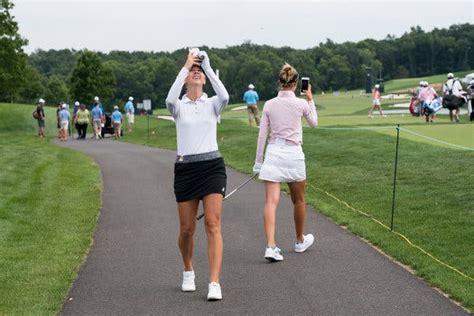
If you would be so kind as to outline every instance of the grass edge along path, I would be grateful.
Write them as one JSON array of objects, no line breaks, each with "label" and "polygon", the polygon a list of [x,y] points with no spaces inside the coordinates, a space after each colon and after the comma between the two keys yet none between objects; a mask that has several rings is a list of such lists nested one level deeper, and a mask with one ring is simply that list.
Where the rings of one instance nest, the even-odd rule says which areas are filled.
[{"label": "grass edge along path", "polygon": [[[1,151],[0,162],[3,166],[0,173],[0,254],[0,314],[41,314],[54,315],[59,312],[81,267],[85,260],[92,244],[101,205],[102,179],[98,165],[89,157],[73,150],[56,146],[50,142],[56,130],[51,123],[47,125],[48,138],[39,139],[35,136],[36,122],[30,119],[34,106],[13,105],[0,105],[0,145]],[[54,117],[54,108],[47,108],[46,116]]]},{"label": "grass edge along path", "polygon": [[[361,237],[380,249],[394,260],[405,266],[409,266],[414,270],[415,274],[427,280],[432,286],[440,289],[454,300],[460,302],[466,307],[472,309],[474,305],[474,297],[469,289],[474,290],[474,282],[463,277],[451,270],[440,273],[446,267],[437,267],[438,263],[421,252],[410,246],[407,242],[379,225],[368,223],[367,217],[361,214],[351,214],[341,204],[325,194],[314,189],[307,192],[307,203],[317,209],[340,225],[347,228],[355,234]],[[218,140],[219,146],[226,160],[227,165],[248,175],[252,159],[248,159],[249,154],[253,157],[258,129],[250,129],[242,122],[232,120],[226,122],[224,114],[223,121],[226,125],[221,124],[218,128]],[[148,145],[167,149],[176,150],[174,123],[150,118],[150,128],[153,133],[149,135]],[[146,118],[139,118],[136,122],[136,130],[131,134],[127,134],[123,141],[147,145],[146,124]],[[411,149],[423,147],[434,149],[435,153],[452,150],[442,146],[416,142],[409,139],[401,138],[402,145],[410,144]],[[309,150],[308,145],[315,140],[312,134],[324,132],[324,130],[311,130],[305,129],[305,152]],[[388,166],[388,174],[389,182],[393,182],[393,171],[392,166],[393,160],[390,152]],[[447,261],[448,265],[457,267],[441,257],[441,261]],[[308,178],[312,177],[311,170],[307,170]],[[357,207],[357,209],[368,209],[365,207]],[[243,134],[250,134],[248,138]],[[229,134],[233,134],[230,141]],[[460,150],[453,150],[454,154]],[[250,137],[251,143],[247,142]]]}]

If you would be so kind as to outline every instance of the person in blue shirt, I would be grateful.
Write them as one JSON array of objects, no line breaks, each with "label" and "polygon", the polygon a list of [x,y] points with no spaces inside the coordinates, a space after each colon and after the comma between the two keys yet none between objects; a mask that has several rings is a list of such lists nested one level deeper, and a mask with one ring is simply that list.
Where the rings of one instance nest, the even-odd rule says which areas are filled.
[{"label": "person in blue shirt", "polygon": [[[103,106],[101,102],[100,101],[98,96],[95,96],[94,99],[94,101],[91,107],[91,111],[92,110],[98,105],[98,106],[102,112],[102,118],[101,116],[102,122],[105,122],[105,111]],[[94,137],[97,138],[98,138],[98,135],[96,134],[96,130],[94,127],[93,129]],[[102,123],[101,122],[100,127],[102,127]]]},{"label": "person in blue shirt", "polygon": [[66,104],[62,104],[61,109],[58,114],[59,121],[60,125],[60,140],[65,142],[68,138],[68,130],[70,118],[70,114],[67,108]]},{"label": "person in blue shirt", "polygon": [[101,137],[101,130],[102,118],[104,114],[99,105],[100,104],[96,104],[93,108],[91,112],[92,114],[92,121],[94,130],[95,138],[98,139]]},{"label": "person in blue shirt", "polygon": [[131,96],[130,96],[127,103],[125,105],[124,110],[126,114],[128,123],[128,131],[131,132],[132,132],[132,130],[134,122],[134,114],[135,108],[134,110],[133,102],[134,98]]},{"label": "person in blue shirt", "polygon": [[260,121],[259,113],[258,109],[257,104],[259,97],[257,93],[253,84],[249,84],[248,89],[244,94],[242,99],[246,102],[247,106],[248,113],[249,119],[249,125],[252,125],[252,120],[254,119],[258,128]]},{"label": "person in blue shirt", "polygon": [[114,111],[112,114],[112,121],[114,128],[114,134],[116,139],[120,139],[121,135],[121,134],[122,115],[117,105],[114,106]]}]

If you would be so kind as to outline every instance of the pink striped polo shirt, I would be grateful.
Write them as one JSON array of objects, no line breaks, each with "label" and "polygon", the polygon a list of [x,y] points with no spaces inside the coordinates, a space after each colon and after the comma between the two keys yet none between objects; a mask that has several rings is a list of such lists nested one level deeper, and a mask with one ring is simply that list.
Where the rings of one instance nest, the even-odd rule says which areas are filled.
[{"label": "pink striped polo shirt", "polygon": [[269,143],[274,143],[277,138],[283,139],[292,144],[298,145],[302,144],[302,116],[306,119],[308,123],[312,128],[318,126],[318,118],[314,100],[308,101],[296,97],[294,92],[290,91],[279,91],[278,96],[265,102],[262,114],[257,145],[256,162],[263,162],[263,155],[266,142],[270,131]]}]

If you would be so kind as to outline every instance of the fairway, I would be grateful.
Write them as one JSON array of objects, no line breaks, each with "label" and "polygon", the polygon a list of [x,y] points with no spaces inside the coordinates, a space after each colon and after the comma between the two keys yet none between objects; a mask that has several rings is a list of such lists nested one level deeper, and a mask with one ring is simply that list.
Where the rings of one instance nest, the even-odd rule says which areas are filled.
[{"label": "fairway", "polygon": [[[307,201],[322,212],[404,264],[409,266],[434,286],[440,288],[469,308],[474,307],[474,256],[470,250],[474,240],[474,206],[472,185],[474,177],[469,171],[474,155],[473,125],[463,116],[460,124],[450,124],[446,116],[439,115],[435,124],[427,124],[419,118],[408,115],[390,115],[386,118],[378,117],[369,120],[366,115],[371,100],[355,91],[348,94],[316,96],[320,127],[315,129],[304,128],[304,147],[308,176]],[[221,123],[218,127],[218,142],[227,164],[250,175],[254,160],[258,128],[248,126],[246,111],[229,111],[243,104],[233,104],[223,113]],[[175,127],[173,122],[155,119],[152,115],[149,119],[150,134],[147,134],[147,117],[138,117],[136,129],[132,134],[125,135],[125,141],[175,149]],[[383,226],[390,226],[397,124],[401,125],[397,186],[394,219],[394,231],[400,235],[392,233]],[[155,111],[161,115],[166,114],[165,108]],[[404,102],[391,100],[381,104],[386,108],[388,102]],[[402,129],[423,135],[414,135]],[[434,141],[428,138],[433,138],[447,144]]]}]

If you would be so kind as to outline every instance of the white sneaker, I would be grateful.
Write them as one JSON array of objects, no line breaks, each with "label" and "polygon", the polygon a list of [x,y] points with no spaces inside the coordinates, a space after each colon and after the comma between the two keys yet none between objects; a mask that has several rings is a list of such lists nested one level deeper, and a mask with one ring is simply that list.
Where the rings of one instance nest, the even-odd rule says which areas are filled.
[{"label": "white sneaker", "polygon": [[194,271],[183,271],[183,275],[182,290],[184,292],[191,292],[196,290],[195,283],[194,281],[195,277]]},{"label": "white sneaker", "polygon": [[216,282],[211,282],[208,287],[209,289],[207,297],[208,302],[209,301],[222,300],[222,294],[220,284]]},{"label": "white sneaker", "polygon": [[314,236],[312,234],[308,234],[303,236],[304,238],[303,242],[300,243],[300,242],[295,243],[295,252],[300,253],[304,252],[305,251],[313,244],[314,240]]},{"label": "white sneaker", "polygon": [[281,250],[277,247],[273,248],[269,247],[267,247],[265,253],[265,259],[266,259],[271,262],[276,262],[281,261],[284,259],[282,255],[280,253]]}]

